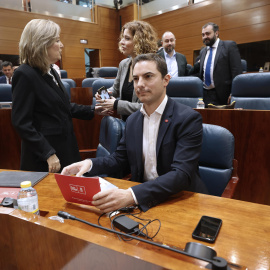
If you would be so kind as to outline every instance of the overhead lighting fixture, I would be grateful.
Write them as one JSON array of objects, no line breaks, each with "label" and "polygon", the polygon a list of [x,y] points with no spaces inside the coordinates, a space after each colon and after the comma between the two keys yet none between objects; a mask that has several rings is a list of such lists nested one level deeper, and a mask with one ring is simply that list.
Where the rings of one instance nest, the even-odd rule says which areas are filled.
[{"label": "overhead lighting fixture", "polygon": [[83,44],[88,44],[88,40],[86,39],[80,39],[80,43]]}]

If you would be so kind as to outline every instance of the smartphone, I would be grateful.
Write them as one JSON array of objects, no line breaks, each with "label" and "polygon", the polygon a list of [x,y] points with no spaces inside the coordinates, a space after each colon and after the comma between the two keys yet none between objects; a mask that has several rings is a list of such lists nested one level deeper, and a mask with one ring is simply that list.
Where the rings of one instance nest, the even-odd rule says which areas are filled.
[{"label": "smartphone", "polygon": [[222,220],[221,219],[207,216],[202,216],[192,235],[193,238],[199,240],[205,241],[207,242],[214,243],[216,239],[222,224]]},{"label": "smartphone", "polygon": [[110,99],[110,98],[109,94],[105,86],[102,86],[102,87],[97,90],[99,91],[97,91],[99,95],[100,95],[102,99]]}]

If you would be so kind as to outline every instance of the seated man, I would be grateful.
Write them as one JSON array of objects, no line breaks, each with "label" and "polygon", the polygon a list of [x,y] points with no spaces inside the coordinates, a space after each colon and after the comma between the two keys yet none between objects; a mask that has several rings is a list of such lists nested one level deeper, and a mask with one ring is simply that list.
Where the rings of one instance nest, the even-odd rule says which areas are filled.
[{"label": "seated man", "polygon": [[126,190],[120,189],[114,189],[97,193],[93,198],[93,204],[104,212],[108,212],[137,203],[144,212],[171,196],[183,190],[206,193],[207,191],[199,176],[198,169],[198,163],[202,140],[202,120],[201,115],[189,107],[173,101],[166,94],[166,88],[171,77],[167,72],[167,66],[165,60],[157,54],[138,55],[134,60],[133,71],[134,88],[138,97],[143,104],[140,110],[132,114],[127,120],[124,134],[115,153],[107,157],[85,160],[68,166],[63,169],[62,174],[67,175],[73,174],[90,176],[113,173],[123,169],[129,167],[131,172],[131,180],[142,183]]},{"label": "seated man", "polygon": [[13,72],[14,72],[12,63],[7,61],[6,61],[2,63],[2,71],[4,75],[0,77],[0,83],[5,84],[11,84],[12,80]]}]

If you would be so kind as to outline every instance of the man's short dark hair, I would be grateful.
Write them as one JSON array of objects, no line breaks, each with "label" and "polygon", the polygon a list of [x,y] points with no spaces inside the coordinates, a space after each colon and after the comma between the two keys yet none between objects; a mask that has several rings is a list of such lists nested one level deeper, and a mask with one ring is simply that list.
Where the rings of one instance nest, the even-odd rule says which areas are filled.
[{"label": "man's short dark hair", "polygon": [[12,69],[13,65],[12,63],[8,61],[4,61],[2,64],[2,68],[5,67],[11,66]]},{"label": "man's short dark hair", "polygon": [[162,57],[155,53],[150,53],[148,54],[143,54],[139,55],[134,59],[133,64],[133,70],[136,63],[143,61],[148,61],[155,62],[157,67],[157,69],[161,74],[163,79],[168,72],[167,70],[167,66],[166,62]]},{"label": "man's short dark hair", "polygon": [[214,32],[220,31],[219,30],[219,26],[217,24],[210,22],[209,22],[203,26],[202,29],[203,29],[210,25],[212,26]]}]

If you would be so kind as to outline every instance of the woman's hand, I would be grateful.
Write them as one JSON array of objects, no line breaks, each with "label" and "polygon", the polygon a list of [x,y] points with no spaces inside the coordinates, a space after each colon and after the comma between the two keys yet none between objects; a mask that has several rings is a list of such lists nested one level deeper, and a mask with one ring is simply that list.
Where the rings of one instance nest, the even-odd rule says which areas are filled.
[{"label": "woman's hand", "polygon": [[95,113],[99,115],[107,116],[115,114],[114,113],[114,111],[105,109],[102,107],[98,105],[99,106],[95,106]]},{"label": "woman's hand", "polygon": [[96,100],[101,100],[102,99],[100,95],[99,95],[97,91],[95,95]]},{"label": "woman's hand", "polygon": [[48,165],[48,169],[50,173],[55,173],[59,171],[61,167],[60,161],[56,155],[55,153],[54,155],[50,156],[47,160]]},{"label": "woman's hand", "polygon": [[116,99],[113,97],[112,97],[109,99],[97,100],[97,106],[101,106],[104,109],[113,111],[114,107],[114,103]]}]

